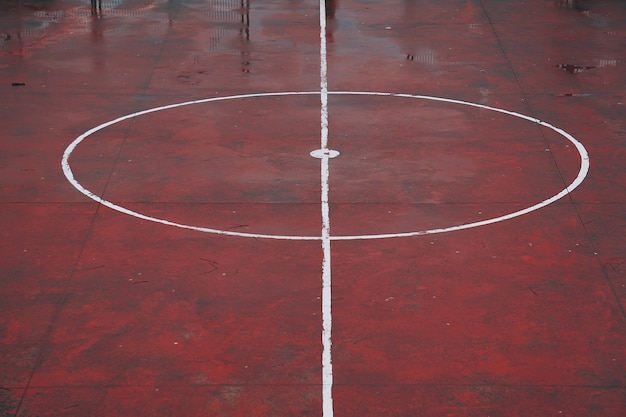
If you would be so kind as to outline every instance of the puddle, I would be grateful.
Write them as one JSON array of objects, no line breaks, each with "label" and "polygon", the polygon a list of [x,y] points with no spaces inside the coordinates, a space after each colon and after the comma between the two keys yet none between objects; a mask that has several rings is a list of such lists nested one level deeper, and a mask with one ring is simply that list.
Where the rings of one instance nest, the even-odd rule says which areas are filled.
[{"label": "puddle", "polygon": [[407,54],[406,57],[407,60],[412,61],[419,63],[423,63],[432,64],[436,62],[436,59],[432,50],[425,50],[420,53],[416,54]]},{"label": "puddle", "polygon": [[[198,14],[211,24],[211,33],[205,38],[203,50],[195,57],[196,61],[206,54],[219,50],[223,39],[238,36],[245,42],[249,41],[250,31],[250,0],[214,0],[207,2],[196,2],[186,3],[179,0],[149,0],[145,1],[127,0],[67,0],[63,2],[40,0],[12,0],[0,2],[0,53],[20,55],[43,44],[51,39],[58,40],[60,37],[83,33],[92,33],[94,41],[100,42],[107,34],[126,30],[133,24],[138,27],[144,23],[157,24],[163,30],[174,24],[180,8],[184,7],[187,13]],[[247,59],[243,66],[250,66]],[[146,20],[146,16],[152,20]]]},{"label": "puddle", "polygon": [[337,6],[337,1],[335,0],[327,0],[325,4],[325,14],[327,18],[331,20],[335,18]]},{"label": "puddle", "polygon": [[40,0],[20,0],[22,1],[0,2],[0,45],[9,44],[14,40],[25,41],[32,39],[39,40],[51,30],[61,27],[70,32],[80,31],[84,32],[90,30],[92,22],[95,17],[114,16],[133,17],[150,11],[158,7],[157,0],[143,2],[138,5],[127,0],[69,0],[65,2],[55,2]]},{"label": "puddle", "polygon": [[558,64],[557,67],[571,74],[575,74],[594,69],[599,68],[611,67],[615,67],[621,64],[622,60],[618,59],[606,58],[601,59],[595,59],[594,62],[595,65],[586,66],[571,64]]},{"label": "puddle", "polygon": [[596,4],[589,6],[589,1],[583,0],[556,0],[556,4],[557,8],[567,9],[572,10],[579,12],[591,21],[592,25],[596,27],[606,27],[609,23],[609,16],[604,14],[595,13],[590,10],[598,5]]},{"label": "puddle", "polygon": [[586,1],[584,0],[555,0],[555,3],[557,7],[562,8],[571,9],[583,12],[589,10],[586,6]]},{"label": "puddle", "polygon": [[598,59],[596,60],[595,61],[596,65],[598,68],[609,67],[614,67],[620,65],[623,61],[619,59]]},{"label": "puddle", "polygon": [[571,64],[558,64],[557,67],[560,68],[565,71],[572,74],[576,74],[582,72],[592,69],[597,68],[594,66],[583,66]]}]

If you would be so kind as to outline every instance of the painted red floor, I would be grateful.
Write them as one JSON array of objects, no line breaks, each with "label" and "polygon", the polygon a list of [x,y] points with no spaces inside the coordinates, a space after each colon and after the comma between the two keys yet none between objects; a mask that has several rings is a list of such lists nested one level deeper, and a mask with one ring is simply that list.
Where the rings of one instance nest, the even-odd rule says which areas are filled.
[{"label": "painted red floor", "polygon": [[[0,0],[0,416],[318,416],[322,417],[555,416],[616,417],[626,415],[626,56],[626,2],[610,0],[528,0],[524,2],[489,0],[327,0],[328,147],[341,153],[329,161],[329,206],[332,276],[332,409],[322,389],[323,266],[320,161],[308,153],[320,147],[320,4],[314,0],[110,0],[24,0]],[[521,216],[478,227],[448,230],[517,213],[559,194],[581,174],[581,152],[558,128],[584,145],[591,164],[583,183],[562,198]],[[77,183],[101,202],[88,198],[68,181],[61,166],[65,151],[83,135],[67,160]],[[188,103],[140,115],[135,113],[177,103]]]}]

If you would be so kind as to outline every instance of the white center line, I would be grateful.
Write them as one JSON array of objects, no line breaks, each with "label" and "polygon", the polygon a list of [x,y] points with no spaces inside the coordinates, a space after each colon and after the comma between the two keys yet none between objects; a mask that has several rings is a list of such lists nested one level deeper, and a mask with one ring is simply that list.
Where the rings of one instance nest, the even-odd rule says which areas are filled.
[{"label": "white center line", "polygon": [[322,343],[323,347],[322,358],[322,399],[323,417],[333,417],[333,402],[332,398],[333,378],[331,348],[332,344],[331,339],[332,322],[331,305],[331,252],[330,223],[328,197],[329,191],[329,165],[328,138],[328,93],[327,70],[326,33],[326,0],[320,0],[320,86],[321,108],[321,201],[322,226],[321,235],[323,252],[322,275]]}]

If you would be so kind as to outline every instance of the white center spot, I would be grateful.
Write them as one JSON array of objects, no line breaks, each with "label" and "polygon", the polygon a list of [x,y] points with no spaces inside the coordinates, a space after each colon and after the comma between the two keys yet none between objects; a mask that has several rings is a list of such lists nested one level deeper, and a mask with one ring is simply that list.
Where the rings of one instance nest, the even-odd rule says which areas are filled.
[{"label": "white center spot", "polygon": [[339,152],[335,150],[327,149],[318,149],[310,152],[310,155],[315,158],[321,159],[325,157],[325,156],[329,158],[334,158],[340,155],[340,152]]}]

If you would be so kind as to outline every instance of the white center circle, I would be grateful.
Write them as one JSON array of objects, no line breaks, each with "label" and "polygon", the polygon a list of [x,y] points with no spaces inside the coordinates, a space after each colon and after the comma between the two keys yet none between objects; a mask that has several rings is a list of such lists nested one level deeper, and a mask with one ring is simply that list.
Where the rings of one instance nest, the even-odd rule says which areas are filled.
[{"label": "white center circle", "polygon": [[[410,231],[398,233],[330,236],[330,240],[354,240],[377,239],[414,236],[449,232],[483,226],[515,218],[529,213],[544,207],[562,198],[579,186],[584,181],[589,169],[589,159],[588,154],[584,146],[567,132],[548,123],[532,117],[506,110],[475,103],[452,99],[430,96],[376,92],[328,92],[328,95],[361,96],[380,96],[408,98],[463,105],[492,111],[523,119],[550,129],[562,136],[576,147],[580,157],[580,166],[576,178],[566,187],[556,194],[542,201],[523,209],[500,216],[480,221],[434,229]],[[321,240],[323,236],[277,235],[250,233],[216,229],[179,223],[146,215],[126,208],[100,197],[84,187],[74,176],[69,161],[72,153],[78,145],[94,133],[125,120],[156,112],[192,105],[219,101],[261,97],[304,95],[320,95],[320,92],[272,92],[218,97],[173,104],[150,109],[126,115],[102,124],[91,129],[79,136],[66,148],[62,160],[62,166],[64,174],[70,183],[79,191],[93,200],[116,211],[141,219],[180,228],[221,235],[286,240]],[[338,157],[339,152],[331,149],[318,149],[311,152],[311,156],[321,159]]]}]

